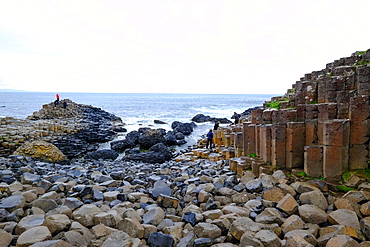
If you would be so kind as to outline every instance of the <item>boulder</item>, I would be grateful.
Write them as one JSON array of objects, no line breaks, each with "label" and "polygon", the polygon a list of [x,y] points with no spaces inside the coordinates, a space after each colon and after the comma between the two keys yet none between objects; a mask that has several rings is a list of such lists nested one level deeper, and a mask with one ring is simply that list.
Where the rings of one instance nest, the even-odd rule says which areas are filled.
[{"label": "boulder", "polygon": [[104,247],[118,247],[116,246],[125,247],[129,247],[133,246],[133,242],[130,236],[126,233],[122,231],[118,231],[109,235],[109,237],[105,240],[101,246]]},{"label": "boulder", "polygon": [[172,123],[171,126],[175,133],[179,132],[185,135],[186,136],[190,135],[193,131],[194,125],[193,125],[189,123],[182,123],[178,121],[176,121]]},{"label": "boulder", "polygon": [[21,220],[17,225],[15,228],[15,232],[18,236],[19,235],[28,230],[34,227],[38,226],[42,226],[45,220],[45,215],[43,214],[33,214],[35,215],[30,215],[23,218]]},{"label": "boulder", "polygon": [[230,233],[235,239],[240,240],[243,234],[248,231],[251,232],[256,233],[261,230],[260,226],[255,222],[251,219],[247,217],[238,217],[231,225],[229,231]]},{"label": "boulder", "polygon": [[12,243],[13,237],[13,236],[9,233],[4,230],[0,229],[0,246],[10,246],[11,241]]},{"label": "boulder", "polygon": [[314,205],[301,205],[303,206],[299,206],[298,211],[301,218],[307,223],[320,224],[326,222],[328,218],[328,216],[326,213],[326,212]]},{"label": "boulder", "polygon": [[150,235],[148,239],[148,245],[151,247],[173,247],[174,241],[173,237],[169,235],[158,232],[155,232]]},{"label": "boulder", "polygon": [[73,245],[62,240],[48,240],[46,241],[45,241],[33,244],[29,247],[73,247]]},{"label": "boulder", "polygon": [[280,210],[281,210],[286,213],[286,214],[291,215],[297,212],[298,210],[299,205],[292,195],[290,194],[286,194],[278,203],[276,207]]},{"label": "boulder", "polygon": [[135,145],[132,141],[125,139],[126,140],[121,140],[113,141],[110,143],[111,149],[117,152],[122,152],[133,147]]},{"label": "boulder", "polygon": [[165,217],[165,214],[162,208],[158,207],[154,207],[156,208],[151,209],[146,213],[143,216],[143,224],[149,224],[157,226]]},{"label": "boulder", "polygon": [[107,160],[115,160],[119,155],[117,152],[111,149],[101,149],[103,150],[92,151],[94,152],[89,152],[85,157],[85,159],[100,160],[98,159]]},{"label": "boulder", "polygon": [[326,247],[334,247],[338,246],[349,247],[354,247],[359,246],[359,243],[349,236],[347,235],[345,235],[341,234],[343,235],[338,235],[332,238],[327,242]]},{"label": "boulder", "polygon": [[269,230],[260,230],[255,236],[255,238],[259,239],[263,244],[264,246],[269,247],[277,247],[282,246],[281,240],[279,238],[273,231]]},{"label": "boulder", "polygon": [[155,181],[153,189],[150,191],[153,198],[156,199],[162,194],[162,195],[167,196],[171,196],[172,192],[171,188],[168,186],[166,182],[162,180]]},{"label": "boulder", "polygon": [[48,216],[47,216],[44,222],[43,223],[44,226],[47,226],[51,233],[54,234],[58,233],[63,230],[69,228],[70,224],[71,226],[71,221],[67,215],[61,214],[56,214]]},{"label": "boulder", "polygon": [[178,141],[177,137],[173,131],[168,131],[164,137],[165,141],[165,143],[167,146],[171,146],[176,145],[178,144],[177,139]]},{"label": "boulder", "polygon": [[37,140],[35,141],[27,142],[18,148],[16,150],[13,154],[16,155],[20,155],[25,156],[44,161],[58,163],[66,163],[68,162],[68,158],[54,145],[41,140]]},{"label": "boulder", "polygon": [[191,119],[191,120],[197,123],[202,123],[206,122],[211,121],[211,117],[210,116],[206,116],[203,114],[198,114]]},{"label": "boulder", "polygon": [[17,209],[19,208],[23,208],[24,204],[25,206],[26,201],[24,197],[20,195],[12,195],[14,196],[7,197],[3,199],[0,203],[0,209],[4,209],[10,212],[12,212]]},{"label": "boulder", "polygon": [[93,220],[95,215],[101,212],[102,212],[102,210],[96,206],[91,204],[85,204],[78,209],[73,212],[73,219],[77,221],[84,226],[87,227],[94,225],[94,221]]},{"label": "boulder", "polygon": [[50,199],[44,199],[40,198],[32,202],[32,206],[35,207],[37,207],[44,211],[46,213],[58,207],[58,204],[54,201],[56,200]]},{"label": "boulder", "polygon": [[52,236],[50,231],[49,230],[46,226],[36,226],[22,233],[19,237],[17,241],[17,247],[27,247],[33,244],[47,240],[51,239]]},{"label": "boulder", "polygon": [[198,223],[194,228],[194,233],[200,238],[207,238],[214,239],[219,237],[220,235],[221,237],[221,229],[215,225],[210,223]]},{"label": "boulder", "polygon": [[360,223],[357,216],[355,212],[347,209],[339,209],[330,213],[328,219],[329,223],[335,225],[337,224],[351,227],[356,229],[360,229]]},{"label": "boulder", "polygon": [[153,145],[150,149],[149,151],[156,152],[162,154],[165,160],[168,161],[170,160],[172,156],[171,152],[168,147],[166,147],[163,143],[160,143]]},{"label": "boulder", "polygon": [[318,191],[313,191],[302,193],[299,197],[300,202],[303,204],[311,204],[315,205],[321,209],[325,211],[327,210],[328,206],[327,200],[326,199],[322,192],[317,190]]},{"label": "boulder", "polygon": [[164,135],[160,129],[147,129],[143,134],[139,136],[138,141],[139,144],[141,149],[147,150],[149,149],[156,144],[160,143],[164,143],[165,141]]}]

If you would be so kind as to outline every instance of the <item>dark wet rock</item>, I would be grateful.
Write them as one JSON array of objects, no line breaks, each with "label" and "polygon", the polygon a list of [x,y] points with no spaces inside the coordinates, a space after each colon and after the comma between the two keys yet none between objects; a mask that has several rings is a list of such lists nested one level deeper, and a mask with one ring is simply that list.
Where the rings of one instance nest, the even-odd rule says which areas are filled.
[{"label": "dark wet rock", "polygon": [[207,116],[203,114],[198,114],[191,119],[191,120],[198,123],[202,123],[212,121],[211,119],[213,119],[209,116]]},{"label": "dark wet rock", "polygon": [[252,112],[253,111],[264,107],[260,106],[257,106],[255,107],[249,108],[242,113],[241,114],[242,116],[246,116],[251,114]]},{"label": "dark wet rock", "polygon": [[155,232],[150,235],[148,239],[148,245],[151,247],[172,247],[174,243],[174,240],[172,236],[158,232]]},{"label": "dark wet rock", "polygon": [[145,152],[147,153],[142,153],[126,155],[123,159],[125,161],[132,161],[148,163],[154,162],[155,163],[162,163],[165,161],[163,156],[159,156],[159,154],[154,152]]},{"label": "dark wet rock", "polygon": [[231,121],[226,118],[215,118],[208,116],[203,115],[205,114],[198,114],[192,118],[192,122],[193,121],[197,123],[214,122],[220,122],[222,124],[228,124],[232,123]]},{"label": "dark wet rock", "polygon": [[185,139],[185,135],[184,134],[180,132],[176,132],[175,135],[176,140],[184,140]]},{"label": "dark wet rock", "polygon": [[89,198],[93,197],[92,196],[93,189],[92,186],[86,186],[79,192],[78,196],[83,199]]},{"label": "dark wet rock", "polygon": [[196,223],[196,217],[195,213],[191,212],[188,212],[184,213],[182,220],[187,223],[190,223],[193,227]]},{"label": "dark wet rock", "polygon": [[127,134],[125,139],[131,143],[135,144],[134,145],[138,144],[138,141],[140,136],[140,132],[138,131],[132,131]]},{"label": "dark wet rock", "polygon": [[150,151],[157,152],[163,155],[165,160],[168,161],[170,160],[172,156],[171,152],[168,147],[166,147],[163,143],[159,143],[155,145],[150,148]]},{"label": "dark wet rock", "polygon": [[95,201],[104,200],[104,197],[103,192],[102,192],[98,190],[94,189],[92,192],[92,199],[97,200]]},{"label": "dark wet rock", "polygon": [[3,208],[0,208],[0,222],[7,218],[7,217],[9,214],[9,212]]},{"label": "dark wet rock", "polygon": [[159,124],[168,124],[166,122],[159,120],[154,120],[154,123]]},{"label": "dark wet rock", "polygon": [[162,131],[158,129],[148,129],[139,137],[138,142],[140,146],[140,148],[145,150],[149,149],[156,144],[165,142],[165,139]]},{"label": "dark wet rock", "polygon": [[111,149],[117,152],[122,152],[126,150],[127,149],[131,148],[135,145],[132,141],[125,139],[126,140],[121,140],[113,141],[110,143]]},{"label": "dark wet rock", "polygon": [[127,155],[121,160],[126,161],[133,161],[147,163],[155,164],[156,163],[163,163],[166,161],[168,161],[168,156],[166,152],[159,152],[151,151],[147,152]]},{"label": "dark wet rock", "polygon": [[137,148],[127,149],[125,152],[126,155],[135,154],[139,154],[141,152],[139,147],[135,147]]},{"label": "dark wet rock", "polygon": [[24,207],[26,201],[24,197],[20,195],[15,195],[8,197],[1,200],[0,205],[0,209],[4,209],[8,211],[9,212],[11,212],[19,208],[23,208],[23,205]]},{"label": "dark wet rock", "polygon": [[115,180],[121,180],[125,177],[125,173],[121,171],[116,171],[118,172],[112,172],[109,174],[111,178],[113,178]]},{"label": "dark wet rock", "polygon": [[126,201],[127,201],[127,195],[124,193],[120,193],[117,195],[117,199],[121,201],[121,202]]},{"label": "dark wet rock", "polygon": [[168,146],[177,145],[177,143],[178,145],[176,136],[173,131],[168,131],[165,136],[164,139],[165,137],[165,144]]},{"label": "dark wet rock", "polygon": [[186,136],[190,135],[193,131],[194,125],[193,125],[189,123],[183,123],[178,121],[174,121],[171,126],[175,133],[179,132],[185,135]]},{"label": "dark wet rock", "polygon": [[98,150],[93,152],[89,152],[85,157],[85,159],[92,159],[97,160],[101,159],[106,160],[115,160],[119,155],[116,151],[109,149],[105,149],[101,150]]},{"label": "dark wet rock", "polygon": [[115,126],[111,129],[116,132],[121,132],[119,133],[123,132],[127,132],[127,129],[122,126]]},{"label": "dark wet rock", "polygon": [[209,238],[198,238],[194,240],[194,247],[208,247],[212,245],[212,240]]},{"label": "dark wet rock", "polygon": [[216,203],[214,202],[212,198],[209,198],[206,203],[206,208],[207,212],[209,210],[213,210],[218,209],[218,207]]}]

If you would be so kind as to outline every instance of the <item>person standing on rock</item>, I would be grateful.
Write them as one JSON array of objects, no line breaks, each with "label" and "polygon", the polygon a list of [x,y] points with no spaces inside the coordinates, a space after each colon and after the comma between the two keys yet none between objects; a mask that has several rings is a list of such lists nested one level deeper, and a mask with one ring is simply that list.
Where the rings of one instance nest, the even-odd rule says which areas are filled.
[{"label": "person standing on rock", "polygon": [[214,130],[217,130],[219,126],[220,122],[221,121],[217,121],[216,123],[215,121]]},{"label": "person standing on rock", "polygon": [[212,150],[213,141],[213,137],[214,135],[212,131],[212,130],[211,128],[207,134],[207,141],[206,146],[207,150],[209,146],[210,150]]},{"label": "person standing on rock", "polygon": [[59,94],[56,94],[56,100],[54,102],[54,107],[56,107],[59,103],[60,98]]},{"label": "person standing on rock", "polygon": [[233,116],[235,125],[239,123],[239,118],[240,120],[241,115],[235,112],[234,111],[234,115]]},{"label": "person standing on rock", "polygon": [[66,109],[67,107],[67,103],[64,99],[63,104],[63,108]]}]

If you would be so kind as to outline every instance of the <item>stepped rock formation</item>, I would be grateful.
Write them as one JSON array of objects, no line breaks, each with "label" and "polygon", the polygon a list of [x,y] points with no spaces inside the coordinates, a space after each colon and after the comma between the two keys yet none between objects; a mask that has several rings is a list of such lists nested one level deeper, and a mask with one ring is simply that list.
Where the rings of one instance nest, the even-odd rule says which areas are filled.
[{"label": "stepped rock formation", "polygon": [[[253,111],[250,120],[223,131],[215,137],[221,144],[234,148],[235,157],[248,157],[241,162],[247,167],[253,165],[248,156],[258,155],[258,159],[254,159],[254,164],[270,164],[279,169],[288,169],[301,168],[311,177],[323,177],[330,180],[339,181],[343,173],[349,170],[367,169],[369,158],[370,112],[370,63],[370,50],[363,52],[357,52],[348,57],[340,59],[326,65],[325,69],[307,74],[293,85],[292,89],[282,96],[272,98],[270,102],[264,102],[264,108]],[[256,165],[255,170],[260,168]]]}]

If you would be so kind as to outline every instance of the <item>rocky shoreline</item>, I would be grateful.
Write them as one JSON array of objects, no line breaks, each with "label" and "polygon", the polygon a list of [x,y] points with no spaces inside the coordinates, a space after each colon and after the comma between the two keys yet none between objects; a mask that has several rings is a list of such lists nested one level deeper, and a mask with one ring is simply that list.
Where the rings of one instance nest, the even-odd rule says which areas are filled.
[{"label": "rocky shoreline", "polygon": [[[42,111],[32,115],[32,121],[55,121],[53,135],[38,135],[51,138],[50,142],[72,158],[65,163],[42,160],[20,155],[11,155],[0,158],[0,246],[30,246],[34,247],[57,246],[145,246],[155,247],[178,246],[216,247],[241,246],[370,246],[370,185],[367,180],[357,176],[352,177],[351,183],[356,189],[343,194],[326,181],[309,179],[291,170],[277,170],[272,167],[260,167],[258,175],[249,170],[236,171],[231,151],[223,152],[218,142],[212,151],[205,149],[203,140],[180,156],[173,157],[165,143],[171,139],[176,144],[182,138],[176,138],[176,134],[191,129],[191,124],[175,123],[171,134],[162,130],[142,129],[127,135],[125,139],[111,143],[112,151],[97,151],[92,147],[102,140],[111,140],[115,133],[114,129],[124,132],[122,122],[113,116],[92,107],[86,107],[84,118],[78,106],[70,102],[68,112],[58,108],[59,116],[55,116],[55,109],[45,106]],[[127,152],[126,158],[115,160],[115,150]],[[237,126],[221,127],[215,134],[219,136]],[[89,153],[86,159],[76,159],[78,152]],[[70,126],[63,130],[55,126]],[[139,152],[144,148],[149,148],[148,152]],[[56,133],[67,133],[68,137]],[[74,148],[68,153],[70,145]],[[257,158],[251,162],[257,163]]]}]

